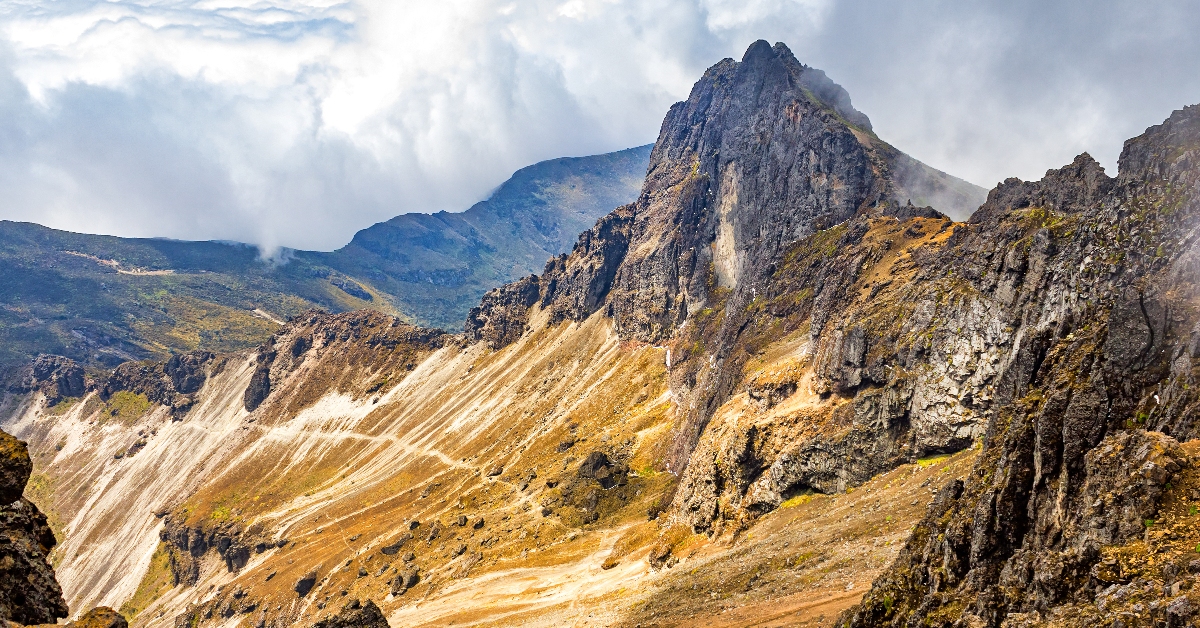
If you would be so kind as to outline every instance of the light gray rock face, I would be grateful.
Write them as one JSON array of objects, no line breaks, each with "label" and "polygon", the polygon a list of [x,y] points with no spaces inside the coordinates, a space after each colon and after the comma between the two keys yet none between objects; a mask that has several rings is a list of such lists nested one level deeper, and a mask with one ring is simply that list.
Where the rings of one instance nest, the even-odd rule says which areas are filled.
[{"label": "light gray rock face", "polygon": [[[951,625],[1002,626],[1016,618],[1057,617],[1056,625],[1095,625],[1117,616],[1114,609],[1136,589],[1139,603],[1123,612],[1143,625],[1186,625],[1195,619],[1193,607],[1172,583],[1181,582],[1171,543],[1178,527],[1155,534],[1155,520],[1173,481],[1192,464],[1178,443],[1200,436],[1196,414],[1197,322],[1197,229],[1200,224],[1200,106],[1175,112],[1166,122],[1125,143],[1117,179],[1106,178],[1086,155],[1035,184],[1009,180],[996,189],[951,249],[960,258],[950,269],[981,293],[992,295],[1013,330],[1010,350],[1000,359],[983,452],[974,472],[936,501],[892,568],[879,579],[860,605],[838,621],[852,626]],[[1115,556],[1118,549],[1156,556],[1140,581]],[[1038,228],[1022,249],[994,247],[995,241],[1032,220]],[[1183,560],[1195,549],[1187,543]]]},{"label": "light gray rock face", "polygon": [[[846,92],[820,71],[800,64],[784,45],[758,41],[749,48],[740,63],[728,58],[710,68],[694,87],[687,101],[674,105],[664,121],[641,195],[634,204],[619,208],[582,235],[573,252],[550,261],[543,275],[496,289],[471,313],[467,333],[498,348],[516,339],[527,323],[529,304],[536,303],[551,313],[551,320],[581,320],[601,309],[611,315],[622,338],[655,343],[669,342],[695,313],[715,308],[729,314],[726,325],[708,334],[712,365],[701,374],[678,371],[671,380],[684,412],[669,460],[671,470],[682,471],[714,410],[740,386],[741,365],[727,359],[741,341],[747,307],[779,280],[779,263],[788,250],[804,239],[859,216],[943,217],[934,209],[909,205],[915,188],[965,191],[964,199],[982,192],[917,162],[874,136],[867,117],[853,108]],[[955,426],[958,441],[970,443],[974,425]],[[539,298],[531,297],[535,281]]]}]

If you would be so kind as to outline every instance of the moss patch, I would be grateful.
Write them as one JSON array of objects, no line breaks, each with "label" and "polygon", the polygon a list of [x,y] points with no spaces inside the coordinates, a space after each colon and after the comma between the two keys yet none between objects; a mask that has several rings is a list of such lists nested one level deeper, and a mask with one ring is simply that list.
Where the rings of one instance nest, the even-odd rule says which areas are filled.
[{"label": "moss patch", "polygon": [[120,613],[131,621],[135,619],[137,615],[173,586],[170,565],[169,551],[166,543],[160,542],[152,558],[146,573],[133,596],[121,606]]},{"label": "moss patch", "polygon": [[112,420],[130,426],[150,409],[152,405],[145,395],[126,391],[119,391],[111,396],[101,409],[99,420],[102,423]]}]

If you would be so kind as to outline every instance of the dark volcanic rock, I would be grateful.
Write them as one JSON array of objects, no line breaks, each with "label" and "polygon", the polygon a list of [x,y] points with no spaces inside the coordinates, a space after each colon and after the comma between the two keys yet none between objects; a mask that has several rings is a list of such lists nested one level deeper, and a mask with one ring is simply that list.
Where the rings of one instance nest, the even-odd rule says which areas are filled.
[{"label": "dark volcanic rock", "polygon": [[399,537],[392,543],[381,548],[381,552],[386,555],[394,555],[398,554],[405,544],[412,540],[413,536],[410,532],[406,532]]},{"label": "dark volcanic rock", "polygon": [[0,431],[0,479],[3,483],[5,503],[0,509],[0,621],[11,621],[23,624],[54,623],[57,618],[67,617],[68,610],[48,559],[49,552],[57,544],[44,516],[32,502],[20,497],[30,473],[31,463],[24,443]]},{"label": "dark volcanic rock", "polygon": [[[673,370],[671,384],[683,413],[667,463],[670,470],[682,473],[713,411],[735,391],[743,374],[742,364],[733,355],[752,319],[751,305],[776,281],[781,259],[800,241],[857,217],[944,218],[936,209],[911,205],[917,189],[952,197],[952,179],[919,163],[871,135],[868,117],[854,110],[846,93],[822,72],[799,63],[785,46],[755,42],[738,63],[729,58],[711,67],[694,87],[687,101],[674,105],[664,120],[640,197],[635,203],[615,210],[582,235],[571,253],[551,260],[536,283],[540,295],[536,305],[548,312],[550,321],[580,321],[602,310],[610,315],[622,339],[662,344],[671,339],[697,313],[722,311],[722,325],[699,339],[712,360],[700,372]],[[497,290],[473,312],[469,326],[474,338],[498,347],[515,340],[528,321],[535,277]],[[831,286],[852,284],[858,269],[830,269],[838,274]]]},{"label": "dark volcanic rock", "polygon": [[293,588],[299,597],[305,597],[312,589],[315,585],[317,580],[317,570],[314,569],[298,579]]},{"label": "dark volcanic rock", "polygon": [[[740,63],[727,59],[710,68],[694,87],[687,101],[670,108],[652,156],[644,191],[636,206],[627,254],[617,274],[610,299],[616,323],[623,335],[652,343],[668,338],[690,313],[713,303],[712,288],[743,289],[759,278],[787,244],[893,199],[883,155],[875,154],[833,106],[805,87],[806,75],[815,71],[799,63],[785,46],[758,41],[748,49]],[[849,108],[848,97],[838,107]]]},{"label": "dark volcanic rock", "polygon": [[21,499],[24,489],[32,472],[32,464],[26,443],[5,432],[0,431],[0,504],[10,504]]},{"label": "dark volcanic rock", "polygon": [[193,402],[191,395],[199,391],[206,380],[208,366],[215,358],[214,354],[202,350],[173,355],[166,363],[147,362],[127,362],[118,366],[100,388],[100,397],[107,399],[117,392],[127,391],[143,395],[153,403],[170,407],[177,418],[181,418],[191,406]]},{"label": "dark volcanic rock", "polygon": [[613,462],[605,453],[598,451],[592,451],[579,466],[578,473],[580,478],[595,480],[604,488],[608,489],[618,485],[622,485],[626,482],[625,475],[627,471],[623,465]]},{"label": "dark volcanic rock", "polygon": [[552,321],[570,320],[581,321],[599,309],[604,303],[616,279],[618,271],[626,256],[630,240],[630,232],[635,206],[630,205],[618,208],[598,221],[596,225],[583,233],[570,254],[551,259],[547,264],[542,280],[544,288],[540,306],[549,309]]},{"label": "dark volcanic rock", "polygon": [[259,523],[246,527],[239,523],[233,522],[214,524],[207,521],[192,525],[184,524],[185,515],[172,513],[164,516],[160,539],[166,543],[169,554],[169,565],[176,585],[193,586],[198,580],[201,561],[208,552],[213,551],[224,561],[229,572],[238,572],[247,565],[253,553],[262,553],[270,549],[286,545],[286,540],[274,540],[266,527]]},{"label": "dark volcanic rock", "polygon": [[82,367],[69,358],[53,355],[40,355],[35,359],[22,376],[15,389],[21,392],[41,391],[46,397],[48,404],[52,405],[65,397],[82,397],[86,392],[85,375]]},{"label": "dark volcanic rock", "polygon": [[1041,181],[1026,182],[1013,178],[1008,179],[989,193],[986,205],[971,217],[971,222],[980,223],[996,219],[1005,212],[1028,207],[1039,207],[1065,213],[1074,213],[1095,208],[1113,188],[1115,180],[1107,176],[1102,167],[1088,153],[1082,153],[1070,164],[1058,170],[1049,170]]},{"label": "dark volcanic rock", "polygon": [[198,392],[206,380],[207,375],[206,368],[208,363],[215,357],[212,353],[201,351],[196,351],[173,355],[164,366],[164,370],[171,380],[174,390],[180,393],[187,394]]},{"label": "dark volcanic rock", "polygon": [[263,403],[271,392],[271,367],[277,356],[275,348],[275,335],[268,342],[258,348],[256,359],[256,366],[244,395],[244,408],[251,413]]},{"label": "dark volcanic rock", "polygon": [[[1141,597],[1123,625],[1189,625],[1195,610],[1170,585],[1172,565],[1163,566],[1164,585],[1145,587],[1121,575],[1122,563],[1111,558],[1116,550],[1150,552],[1152,539],[1177,534],[1170,529],[1154,534],[1156,516],[1173,479],[1191,464],[1178,443],[1200,436],[1195,379],[1200,316],[1190,304],[1199,296],[1200,245],[1195,237],[1200,203],[1200,105],[1177,111],[1163,124],[1126,143],[1116,180],[1103,176],[1086,155],[1035,184],[1008,180],[996,190],[945,256],[955,272],[1014,307],[1026,329],[1002,365],[983,450],[974,472],[958,487],[936,500],[892,567],[874,583],[872,591],[837,623],[856,627],[929,625],[998,627],[1018,616],[1061,617],[1069,625],[1099,625],[1116,615],[1111,607],[1135,585]],[[1029,249],[1000,255],[995,243],[1023,221],[1042,227],[1028,240]],[[979,272],[971,266],[990,262],[992,272]]]},{"label": "dark volcanic rock", "polygon": [[409,589],[416,585],[420,580],[420,570],[415,567],[410,567],[404,569],[398,573],[391,583],[391,593],[395,596],[402,595]]},{"label": "dark volcanic rock", "polygon": [[539,291],[537,276],[531,276],[490,291],[483,296],[480,305],[471,309],[465,323],[465,333],[475,342],[485,341],[494,349],[499,349],[519,339],[526,329],[529,308],[538,301]]},{"label": "dark volcanic rock", "polygon": [[256,368],[252,376],[249,384],[244,394],[244,406],[247,411],[254,411],[269,396],[271,388],[270,373],[269,364],[261,363]]},{"label": "dark volcanic rock", "polygon": [[314,628],[387,628],[388,624],[385,617],[373,601],[369,600],[363,603],[356,599],[346,604],[337,615],[324,619],[314,624]]}]

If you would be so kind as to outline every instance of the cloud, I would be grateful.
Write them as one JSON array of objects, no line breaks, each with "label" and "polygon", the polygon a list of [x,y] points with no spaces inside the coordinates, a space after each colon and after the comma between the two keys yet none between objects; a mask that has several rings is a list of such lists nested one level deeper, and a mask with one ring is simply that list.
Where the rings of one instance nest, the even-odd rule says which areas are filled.
[{"label": "cloud", "polygon": [[1048,169],[1068,163],[1077,154],[1089,150],[1113,175],[1123,141],[1164,120],[1174,110],[1200,101],[1200,38],[1200,5],[1184,0],[1159,0],[958,2],[951,0],[918,0],[904,3],[845,0],[828,15],[820,36],[795,50],[847,87],[857,106],[870,115],[879,134],[917,157],[989,188],[1007,176],[1037,179]]},{"label": "cloud", "polygon": [[1200,100],[1200,75],[1194,71],[1200,12],[1184,1],[1084,3],[821,0],[443,0],[438,2],[298,0],[0,0],[0,190],[0,218],[30,220],[69,230],[125,235],[248,240],[263,247],[334,248],[346,242],[356,229],[406,211],[463,210],[518,168],[541,159],[614,150],[652,141],[669,105],[685,96],[704,68],[762,38],[788,43],[800,58],[843,84],[883,137],[927,162],[987,186],[1011,174],[1032,179],[1087,149],[1111,169],[1122,140],[1165,118],[1171,109]]}]

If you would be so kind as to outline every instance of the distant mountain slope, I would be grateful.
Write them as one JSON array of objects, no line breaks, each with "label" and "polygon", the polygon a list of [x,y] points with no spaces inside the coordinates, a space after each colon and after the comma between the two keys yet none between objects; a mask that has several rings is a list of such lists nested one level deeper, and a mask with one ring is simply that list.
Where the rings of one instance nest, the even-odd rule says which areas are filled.
[{"label": "distant mountain slope", "polygon": [[337,312],[369,307],[429,325],[459,328],[470,306],[488,289],[542,269],[547,258],[568,250],[577,233],[613,208],[636,198],[648,162],[650,146],[597,156],[551,160],[521,169],[489,198],[462,213],[406,214],[359,232],[348,246],[332,253],[295,251],[282,266],[262,261],[255,247],[233,243],[138,239],[68,233],[29,223],[0,221],[0,364],[22,362],[40,353],[64,354],[87,364],[111,366],[130,359],[163,357],[172,351],[200,349],[226,352],[258,345],[273,332],[280,321],[314,306]]},{"label": "distant mountain slope", "polygon": [[0,221],[0,362],[18,362],[40,353],[63,354],[90,364],[112,365],[130,359],[164,355],[173,350],[193,349],[226,350],[257,344],[278,326],[270,318],[280,319],[314,305],[337,310],[358,306],[353,297],[339,298],[339,291],[316,280],[298,280],[260,261],[254,247],[208,242],[185,242],[74,234],[27,223]]},{"label": "distant mountain slope", "polygon": [[603,155],[545,161],[519,170],[488,199],[461,213],[405,214],[358,232],[348,245],[330,254],[301,253],[296,256],[362,279],[390,298],[395,309],[411,316],[418,323],[449,329],[460,329],[468,311],[487,290],[530,273],[541,273],[548,259],[569,250],[579,233],[590,227],[600,216],[635,199],[643,181],[652,144]]}]

